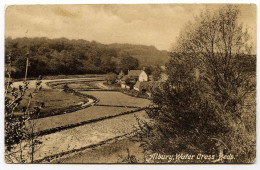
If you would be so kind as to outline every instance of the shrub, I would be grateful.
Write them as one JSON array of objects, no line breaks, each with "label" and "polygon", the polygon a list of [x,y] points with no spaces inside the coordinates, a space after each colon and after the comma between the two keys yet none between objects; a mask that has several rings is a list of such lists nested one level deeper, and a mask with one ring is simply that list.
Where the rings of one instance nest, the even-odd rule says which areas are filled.
[{"label": "shrub", "polygon": [[108,84],[115,84],[117,80],[117,75],[114,73],[109,73],[105,76],[107,77],[105,78]]}]

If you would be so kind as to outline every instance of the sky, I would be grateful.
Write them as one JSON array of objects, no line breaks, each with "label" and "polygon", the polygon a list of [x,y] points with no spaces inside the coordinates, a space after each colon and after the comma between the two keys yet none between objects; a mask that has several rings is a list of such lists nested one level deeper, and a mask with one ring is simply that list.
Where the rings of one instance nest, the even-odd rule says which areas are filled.
[{"label": "sky", "polygon": [[[125,43],[149,45],[155,46],[158,50],[169,50],[176,40],[180,32],[184,27],[188,21],[190,21],[203,10],[207,8],[211,10],[221,7],[221,5],[191,4],[171,4],[153,5],[149,4],[141,5],[102,5],[97,5],[16,5],[7,7],[5,15],[5,37],[40,37],[57,38],[64,37],[70,39],[84,39],[90,41],[95,41],[106,44],[115,43]],[[247,27],[253,38],[254,45],[256,41],[256,5],[239,5],[241,12],[239,21],[244,23]]]}]

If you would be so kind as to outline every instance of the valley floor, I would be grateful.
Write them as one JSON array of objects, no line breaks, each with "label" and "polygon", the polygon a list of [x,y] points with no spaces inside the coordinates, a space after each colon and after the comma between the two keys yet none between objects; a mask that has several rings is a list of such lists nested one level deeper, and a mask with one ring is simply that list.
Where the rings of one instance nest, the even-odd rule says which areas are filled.
[{"label": "valley floor", "polygon": [[[120,157],[119,155],[126,153],[126,148],[137,150],[136,143],[131,142],[127,136],[131,135],[138,127],[136,116],[143,119],[147,119],[145,109],[150,103],[150,101],[146,99],[137,98],[126,95],[119,92],[111,91],[85,91],[81,89],[80,93],[90,95],[96,97],[98,101],[89,100],[89,107],[78,110],[74,112],[60,114],[60,115],[49,116],[33,120],[36,125],[35,132],[38,132],[41,136],[41,140],[42,144],[37,147],[34,156],[34,160],[39,163],[59,162],[62,163],[116,163]],[[55,84],[64,83],[68,84],[71,88],[70,84],[82,84],[77,87],[77,91],[81,87],[85,89],[88,83],[82,83],[82,77],[80,80],[76,79],[44,80],[43,89],[48,89],[53,86],[46,86],[46,84],[51,82]],[[101,88],[108,89],[100,80],[96,81],[94,79],[94,84]],[[29,163],[29,156],[25,154],[24,156]],[[92,153],[94,156],[87,156]],[[97,154],[96,161],[95,159],[95,154]],[[20,83],[18,81],[15,86]],[[26,149],[23,153],[27,153]],[[102,151],[103,156],[100,155]]]}]

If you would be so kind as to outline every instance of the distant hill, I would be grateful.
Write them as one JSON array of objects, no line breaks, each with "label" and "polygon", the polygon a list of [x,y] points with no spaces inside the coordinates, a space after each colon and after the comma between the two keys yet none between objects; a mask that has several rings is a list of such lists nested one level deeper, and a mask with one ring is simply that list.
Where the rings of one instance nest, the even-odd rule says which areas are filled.
[{"label": "distant hill", "polygon": [[70,40],[65,38],[51,39],[43,37],[28,38],[24,37],[25,38],[5,38],[5,64],[12,63],[12,76],[17,78],[25,76],[24,75],[27,57],[30,63],[28,77],[32,77],[40,75],[58,75],[63,74],[67,75],[72,74],[103,74],[112,72],[117,73],[122,70],[126,71],[129,69],[139,69],[146,66],[164,65],[169,58],[168,51],[158,51],[155,47],[142,45],[120,44],[104,44],[94,41],[88,41],[80,39],[78,40]]},{"label": "distant hill", "polygon": [[114,49],[120,53],[128,53],[133,57],[137,58],[139,61],[140,66],[155,65],[163,65],[169,60],[170,56],[168,51],[164,50],[161,51],[157,49],[153,46],[142,45],[124,44],[115,43],[113,44],[109,44],[108,47],[112,49]]}]

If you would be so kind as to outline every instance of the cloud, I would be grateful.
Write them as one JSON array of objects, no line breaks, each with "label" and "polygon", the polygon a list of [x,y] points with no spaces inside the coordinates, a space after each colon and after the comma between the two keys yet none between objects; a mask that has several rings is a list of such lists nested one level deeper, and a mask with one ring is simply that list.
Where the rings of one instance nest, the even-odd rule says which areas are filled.
[{"label": "cloud", "polygon": [[[6,31],[4,35],[14,37],[42,37],[56,38],[63,37],[71,39],[85,39],[90,41],[94,40],[103,43],[128,43],[152,45],[160,49],[170,49],[172,43],[174,43],[179,33],[183,28],[184,25],[208,5],[178,4],[171,4],[153,5],[147,4],[145,5],[29,5],[9,6],[6,11]],[[255,23],[255,13],[250,13],[250,6],[249,9],[242,10],[244,21],[254,29],[256,29]]]},{"label": "cloud", "polygon": [[79,9],[75,14],[74,12],[70,12],[69,10],[64,9],[60,7],[55,7],[57,8],[53,8],[55,9],[53,10],[56,15],[65,17],[74,18],[81,18],[82,16],[80,15],[81,11]]}]

